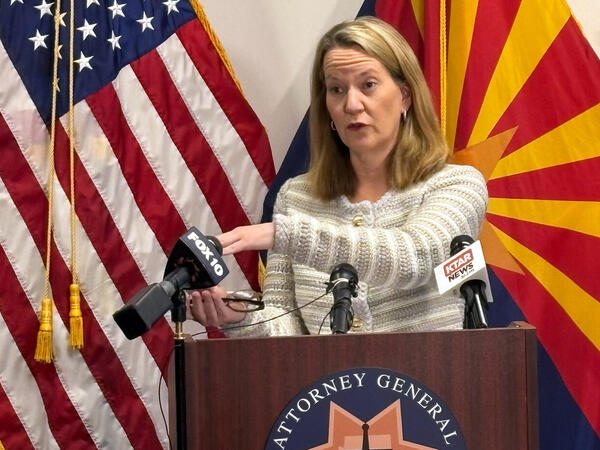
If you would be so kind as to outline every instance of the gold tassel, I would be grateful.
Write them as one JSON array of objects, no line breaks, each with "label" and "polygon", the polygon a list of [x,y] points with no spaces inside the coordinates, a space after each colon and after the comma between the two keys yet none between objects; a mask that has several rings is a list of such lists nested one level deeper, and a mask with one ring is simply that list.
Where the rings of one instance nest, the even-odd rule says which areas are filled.
[{"label": "gold tassel", "polygon": [[70,344],[72,348],[79,349],[83,348],[83,324],[82,315],[80,307],[80,292],[78,284],[70,284],[70,310],[69,314],[70,320]]},{"label": "gold tassel", "polygon": [[34,359],[39,362],[50,363],[53,357],[52,348],[52,300],[49,298],[42,298],[42,306],[40,326],[37,338],[37,344]]},{"label": "gold tassel", "polygon": [[261,257],[260,253],[259,252],[258,261],[258,281],[261,292],[264,288],[264,279],[266,275],[266,264]]}]

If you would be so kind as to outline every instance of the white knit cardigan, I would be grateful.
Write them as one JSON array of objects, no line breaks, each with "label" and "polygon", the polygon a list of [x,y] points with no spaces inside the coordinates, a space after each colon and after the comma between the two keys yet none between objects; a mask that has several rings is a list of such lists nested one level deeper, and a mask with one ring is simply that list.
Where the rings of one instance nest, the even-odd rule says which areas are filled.
[{"label": "white knit cardigan", "polygon": [[[244,320],[225,333],[230,336],[252,336],[330,333],[328,318],[319,330],[333,303],[331,293],[309,306],[302,307],[323,293],[333,265],[343,262],[351,263],[358,271],[360,292],[353,302],[355,319],[351,332],[387,332],[455,329],[463,327],[464,302],[455,291],[439,296],[432,270],[449,256],[451,239],[464,233],[477,239],[484,218],[488,199],[485,181],[477,170],[469,166],[448,165],[427,179],[402,190],[390,190],[374,203],[367,201],[352,204],[344,195],[328,202],[321,202],[312,198],[305,174],[289,180],[281,188],[274,208],[275,244],[268,257],[264,288],[265,310],[248,314]],[[279,319],[258,323],[283,314]],[[297,308],[302,309],[290,314],[284,314]]]}]

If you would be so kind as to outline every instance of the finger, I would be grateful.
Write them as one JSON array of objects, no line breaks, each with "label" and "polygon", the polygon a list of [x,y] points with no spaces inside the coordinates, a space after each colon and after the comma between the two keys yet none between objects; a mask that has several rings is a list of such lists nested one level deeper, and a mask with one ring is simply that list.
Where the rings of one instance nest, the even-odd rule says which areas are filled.
[{"label": "finger", "polygon": [[187,293],[185,296],[186,316],[186,320],[194,319],[193,312],[192,314],[191,307],[192,299],[191,294]]},{"label": "finger", "polygon": [[222,299],[227,296],[227,292],[219,286],[215,286],[206,290],[210,291],[218,318],[219,318],[219,324],[222,325],[227,323],[231,323],[238,322],[244,318],[245,314],[237,312],[231,309]]},{"label": "finger", "polygon": [[217,298],[222,299],[222,298],[227,296],[227,291],[226,291],[221,287],[217,285],[207,289],[209,290],[213,298]]},{"label": "finger", "polygon": [[216,236],[217,240],[218,239],[222,246],[224,248],[239,240],[239,235],[238,230],[236,227],[235,229],[225,233]]},{"label": "finger", "polygon": [[190,308],[193,318],[202,324],[202,325],[206,326],[207,322],[206,314],[205,312],[201,294],[197,291],[194,291],[191,297]]},{"label": "finger", "polygon": [[202,301],[204,309],[206,316],[208,326],[219,326],[220,324],[219,318],[215,306],[214,301],[211,294],[209,290],[200,291],[202,297]]},{"label": "finger", "polygon": [[214,301],[214,305],[217,313],[219,317],[220,323],[226,323],[230,321],[231,317],[230,317],[233,310],[222,300],[228,293],[220,288],[216,289],[211,287],[212,295]]},{"label": "finger", "polygon": [[231,323],[236,323],[244,319],[246,313],[244,312],[236,311],[228,306],[221,298],[215,299],[215,306],[220,319],[220,323],[224,324]]},{"label": "finger", "polygon": [[225,247],[224,245],[223,250],[223,255],[227,255],[234,254],[236,253],[239,246],[237,242],[235,242]]}]

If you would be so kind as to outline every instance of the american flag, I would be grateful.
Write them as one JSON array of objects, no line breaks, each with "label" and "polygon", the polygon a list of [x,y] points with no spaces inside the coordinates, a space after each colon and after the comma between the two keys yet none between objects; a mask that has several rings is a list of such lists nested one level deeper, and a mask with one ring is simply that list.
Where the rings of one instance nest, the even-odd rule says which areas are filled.
[{"label": "american flag", "polygon": [[[0,315],[0,448],[167,448],[169,444],[159,404],[168,404],[165,378],[173,336],[166,320],[161,320],[141,338],[129,342],[115,324],[111,315],[145,285],[161,279],[168,255],[177,237],[193,224],[208,235],[260,220],[263,198],[275,172],[266,133],[242,95],[208,29],[199,19],[202,9],[183,0],[89,0],[77,2],[74,11],[74,120],[77,271],[81,288],[85,344],[81,351],[68,347],[69,286],[71,279],[69,136],[67,132],[69,45],[69,6],[63,0],[60,13],[54,192],[54,237],[51,248],[50,288],[54,303],[54,359],[51,365],[33,361],[44,280],[48,202],[48,146],[51,117],[55,3],[44,0],[0,0]],[[230,286],[256,288],[257,255],[243,255],[228,260]]]}]

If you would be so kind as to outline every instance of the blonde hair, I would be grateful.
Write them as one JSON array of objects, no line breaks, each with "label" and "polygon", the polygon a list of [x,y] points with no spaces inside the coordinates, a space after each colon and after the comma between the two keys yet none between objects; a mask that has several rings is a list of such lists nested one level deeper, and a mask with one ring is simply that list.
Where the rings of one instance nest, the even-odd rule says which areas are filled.
[{"label": "blonde hair", "polygon": [[342,194],[351,195],[355,190],[357,180],[351,165],[348,149],[330,126],[331,119],[326,104],[326,90],[323,69],[324,56],[333,48],[343,48],[360,47],[364,53],[380,61],[399,84],[404,84],[410,91],[412,102],[405,119],[401,119],[400,131],[397,142],[387,159],[387,181],[391,188],[401,189],[413,183],[423,180],[443,167],[450,157],[450,152],[441,133],[429,90],[416,57],[406,40],[390,25],[374,17],[362,17],[352,21],[344,22],[335,26],[322,37],[317,46],[311,78],[311,101],[309,122],[311,159],[308,174],[314,196],[322,200],[330,200]]}]

